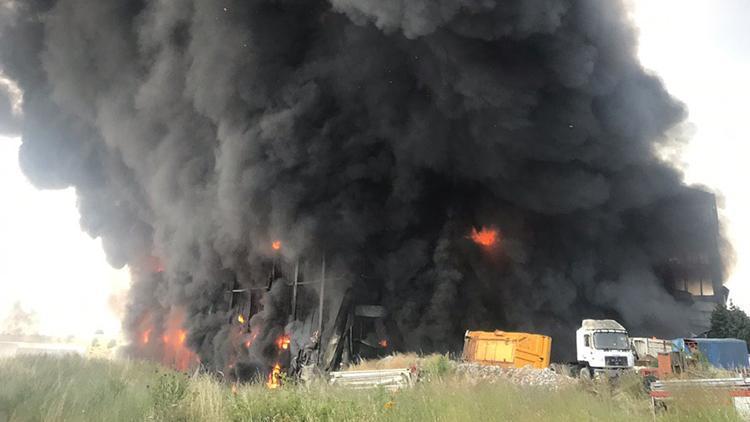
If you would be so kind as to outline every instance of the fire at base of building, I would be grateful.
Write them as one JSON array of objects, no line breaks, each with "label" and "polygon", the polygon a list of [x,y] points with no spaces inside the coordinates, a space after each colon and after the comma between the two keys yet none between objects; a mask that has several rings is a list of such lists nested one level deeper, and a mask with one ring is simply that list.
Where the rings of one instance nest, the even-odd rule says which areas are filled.
[{"label": "fire at base of building", "polygon": [[[278,385],[279,373],[298,372],[306,363],[327,371],[338,369],[339,365],[363,358],[372,358],[404,350],[404,339],[380,292],[373,291],[373,285],[365,280],[340,280],[337,274],[326,267],[325,256],[286,259],[281,241],[274,241],[271,246],[272,258],[252,268],[253,279],[239,280],[231,273],[224,282],[224,294],[208,311],[224,319],[222,334],[229,338],[228,345],[222,352],[226,356],[224,364],[216,368],[230,378],[246,380],[261,376],[267,378],[269,386]],[[655,273],[659,276],[666,291],[688,310],[686,331],[673,332],[673,336],[697,336],[709,329],[711,312],[717,304],[726,302],[728,291],[723,285],[723,270],[718,220],[715,197],[711,194],[697,189],[689,189],[626,217],[635,219],[643,228],[643,244],[651,245],[648,251]],[[173,310],[165,323],[157,324],[147,312],[140,323],[139,355],[184,369],[198,363],[198,357],[187,348],[185,329],[178,324],[183,313]],[[478,248],[501,247],[500,232],[491,227],[469,230],[464,236]],[[152,265],[157,277],[162,265]],[[512,326],[502,326],[503,329],[517,329]],[[647,292],[634,292],[636,297]]]},{"label": "fire at base of building", "polygon": [[[234,340],[230,343],[241,346],[233,349],[226,368],[233,379],[250,379],[267,371],[267,385],[271,388],[278,386],[279,371],[298,374],[304,366],[314,366],[326,371],[333,370],[356,359],[380,357],[401,349],[402,337],[387,308],[377,303],[364,302],[363,298],[373,299],[371,293],[363,294],[364,288],[356,286],[342,290],[336,277],[326,276],[326,265],[324,256],[317,260],[298,259],[291,263],[284,260],[280,254],[269,264],[267,280],[249,285],[233,280],[226,293],[232,312],[228,322],[231,326],[230,335]],[[282,331],[269,327],[284,327]],[[269,301],[273,301],[273,306],[267,307]]]},{"label": "fire at base of building", "polygon": [[[311,347],[316,365],[325,370],[334,370],[342,363],[362,358],[379,356],[402,348],[403,339],[387,308],[377,303],[372,303],[373,293],[358,294],[359,286],[354,286],[343,294],[336,292],[331,300],[325,292],[325,275],[324,262],[310,272],[311,262],[304,265],[285,263],[279,256],[271,266],[268,284],[255,289],[233,288],[230,301],[240,318],[249,321],[251,315],[260,311],[261,298],[277,280],[285,280],[285,288],[289,291],[288,304],[282,307],[288,322],[284,332],[292,338],[288,351],[283,351],[278,359],[284,368],[294,370],[300,359],[310,359]],[[674,335],[695,336],[705,332],[710,328],[710,315],[717,304],[726,303],[728,291],[723,285],[723,269],[716,201],[713,194],[697,189],[689,189],[632,215],[649,228],[643,231],[648,238],[645,244],[654,245],[650,252],[655,273],[661,278],[666,290],[689,311],[685,332],[674,332]],[[480,233],[474,230],[467,236],[480,247],[485,247],[490,238],[495,242],[495,232],[490,233],[483,229]],[[311,280],[303,274],[316,274]],[[301,296],[306,296],[305,304],[301,305]],[[361,302],[361,298],[368,298],[369,303]]]}]

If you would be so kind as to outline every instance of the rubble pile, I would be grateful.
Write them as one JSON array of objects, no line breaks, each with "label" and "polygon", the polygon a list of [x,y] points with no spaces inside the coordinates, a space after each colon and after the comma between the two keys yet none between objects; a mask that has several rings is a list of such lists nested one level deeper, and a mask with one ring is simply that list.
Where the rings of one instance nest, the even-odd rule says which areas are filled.
[{"label": "rubble pile", "polygon": [[519,368],[507,368],[470,363],[460,363],[457,368],[457,373],[472,382],[487,382],[492,383],[500,381],[508,381],[515,385],[547,387],[553,389],[576,383],[574,378],[555,372],[549,368],[543,369],[538,369],[529,367]]}]

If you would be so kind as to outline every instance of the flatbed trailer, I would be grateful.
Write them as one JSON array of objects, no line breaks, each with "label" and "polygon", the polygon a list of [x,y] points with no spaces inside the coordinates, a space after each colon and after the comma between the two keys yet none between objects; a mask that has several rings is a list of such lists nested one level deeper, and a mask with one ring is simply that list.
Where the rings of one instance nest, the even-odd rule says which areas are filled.
[{"label": "flatbed trailer", "polygon": [[356,389],[362,389],[383,388],[390,391],[394,391],[413,386],[417,378],[416,373],[413,369],[407,368],[401,368],[397,369],[369,370],[343,371],[337,371],[329,373],[329,384],[336,386],[341,386]]},{"label": "flatbed trailer", "polygon": [[688,390],[709,391],[721,394],[725,394],[727,401],[732,404],[740,417],[744,420],[750,420],[750,378],[739,377],[737,378],[707,379],[663,380],[654,381],[650,385],[650,396],[652,404],[652,409],[655,414],[658,408],[665,408],[668,402],[673,398],[675,393],[680,390]]}]

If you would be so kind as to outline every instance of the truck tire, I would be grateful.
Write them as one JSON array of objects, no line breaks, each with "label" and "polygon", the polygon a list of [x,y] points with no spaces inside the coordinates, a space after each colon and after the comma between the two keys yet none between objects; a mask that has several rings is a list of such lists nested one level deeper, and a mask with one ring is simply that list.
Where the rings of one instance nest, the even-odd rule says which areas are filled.
[{"label": "truck tire", "polygon": [[593,378],[591,369],[587,366],[581,366],[578,375],[580,379],[582,379],[589,380]]}]

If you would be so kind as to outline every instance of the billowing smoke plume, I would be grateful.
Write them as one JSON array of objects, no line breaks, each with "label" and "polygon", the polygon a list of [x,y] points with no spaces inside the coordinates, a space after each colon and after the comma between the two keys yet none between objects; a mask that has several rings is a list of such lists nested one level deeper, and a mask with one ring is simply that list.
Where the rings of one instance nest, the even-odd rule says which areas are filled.
[{"label": "billowing smoke plume", "polygon": [[[616,1],[584,0],[154,0],[150,1],[6,0],[0,26],[0,61],[4,73],[23,90],[21,167],[37,186],[47,188],[76,187],[84,230],[101,238],[111,264],[143,269],[156,256],[165,269],[139,278],[132,290],[127,325],[134,332],[145,314],[186,308],[187,341],[208,365],[226,366],[234,343],[228,325],[227,279],[248,286],[267,275],[258,269],[273,256],[272,241],[281,240],[285,259],[327,255],[335,292],[351,285],[389,307],[409,349],[425,351],[455,349],[464,329],[528,329],[555,335],[556,350],[565,350],[581,317],[616,317],[636,333],[679,333],[686,319],[653,270],[655,245],[639,215],[685,189],[679,172],[657,158],[657,149],[674,145],[666,134],[686,116],[684,106],[668,95],[659,80],[642,69],[636,57],[636,36],[623,5]],[[274,311],[274,294],[265,299],[263,335],[283,328],[286,316]],[[470,240],[472,229],[496,228],[498,245],[487,249]]]},{"label": "billowing smoke plume", "polygon": [[0,135],[12,135],[16,133],[18,129],[19,117],[14,111],[14,100],[11,93],[9,91],[9,86],[3,84],[4,80],[0,78]]}]

